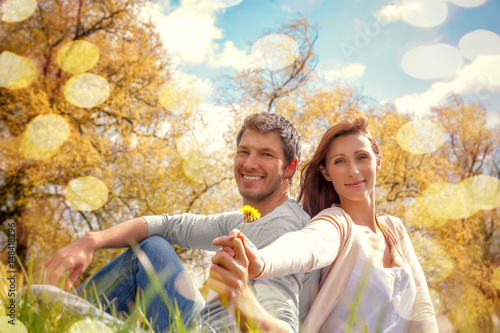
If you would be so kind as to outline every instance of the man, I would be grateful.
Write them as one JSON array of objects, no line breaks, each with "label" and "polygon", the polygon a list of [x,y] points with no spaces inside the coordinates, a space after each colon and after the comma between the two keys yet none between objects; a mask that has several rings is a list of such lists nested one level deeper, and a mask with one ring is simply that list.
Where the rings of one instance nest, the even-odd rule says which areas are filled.
[{"label": "man", "polygon": [[[93,304],[99,301],[105,305],[110,300],[118,311],[128,312],[134,307],[137,291],[146,290],[146,317],[154,320],[156,332],[166,330],[172,324],[171,317],[177,309],[185,323],[200,322],[204,329],[212,331],[235,331],[239,324],[242,330],[248,329],[249,322],[242,322],[223,306],[217,297],[208,299],[205,303],[191,281],[171,245],[178,245],[182,248],[217,249],[212,243],[212,239],[229,234],[234,229],[241,229],[244,222],[242,213],[238,211],[207,216],[189,214],[152,216],[133,219],[103,231],[88,233],[82,238],[55,253],[45,264],[49,284],[54,284],[65,272],[70,271],[67,288],[72,285],[89,264],[95,251],[104,248],[128,247],[130,243],[138,243],[150,263],[145,264],[142,255],[130,248],[103,268],[88,282],[78,289],[79,295],[85,295]],[[234,175],[244,204],[257,208],[263,217],[245,226],[245,235],[259,248],[269,245],[283,233],[300,229],[309,221],[309,216],[302,210],[297,202],[289,198],[292,179],[300,158],[301,140],[293,125],[282,116],[270,113],[257,113],[246,118],[237,138],[237,150],[234,161]],[[289,331],[298,331],[299,310],[298,295],[306,287],[309,291],[305,295],[311,295],[318,283],[319,272],[306,274],[295,274],[279,278],[248,281],[253,292],[269,319]],[[149,298],[147,289],[150,284],[147,268],[151,264],[163,285],[161,292]],[[306,299],[300,306],[302,313],[309,303]]]}]

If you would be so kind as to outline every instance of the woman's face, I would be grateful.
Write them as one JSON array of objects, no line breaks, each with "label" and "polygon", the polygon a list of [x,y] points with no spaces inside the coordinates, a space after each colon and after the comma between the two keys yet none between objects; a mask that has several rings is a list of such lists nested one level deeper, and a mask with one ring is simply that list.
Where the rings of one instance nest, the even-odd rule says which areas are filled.
[{"label": "woman's face", "polygon": [[373,151],[371,142],[363,133],[353,133],[335,138],[330,145],[326,158],[326,165],[321,170],[326,180],[331,181],[337,194],[338,193],[341,203],[348,201],[357,201],[365,199],[373,194],[377,173],[380,168],[380,160],[378,161]]}]

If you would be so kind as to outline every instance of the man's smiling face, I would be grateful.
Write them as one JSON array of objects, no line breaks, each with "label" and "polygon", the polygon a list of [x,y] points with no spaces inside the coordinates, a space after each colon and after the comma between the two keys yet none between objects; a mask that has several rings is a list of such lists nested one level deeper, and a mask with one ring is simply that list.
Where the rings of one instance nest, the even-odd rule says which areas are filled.
[{"label": "man's smiling face", "polygon": [[272,132],[264,134],[247,128],[243,134],[239,143],[234,161],[234,172],[239,191],[243,198],[249,203],[255,203],[272,197],[277,191],[282,183],[286,181],[284,176],[286,163],[281,138],[278,133]]}]

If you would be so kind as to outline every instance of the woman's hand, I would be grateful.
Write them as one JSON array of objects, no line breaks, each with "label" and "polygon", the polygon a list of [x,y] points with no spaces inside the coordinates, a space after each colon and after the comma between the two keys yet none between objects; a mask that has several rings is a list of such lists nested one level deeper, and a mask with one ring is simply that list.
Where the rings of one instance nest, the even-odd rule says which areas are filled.
[{"label": "woman's hand", "polygon": [[254,245],[250,242],[242,235],[235,237],[237,232],[232,231],[229,237],[222,237],[214,241],[214,244],[221,244],[222,248],[218,250],[212,259],[212,265],[207,283],[208,287],[218,293],[221,304],[227,308],[233,315],[238,324],[241,332],[290,332],[289,326],[266,311],[258,301],[248,285],[248,270],[250,261],[247,255],[247,250],[251,253],[252,257],[261,260]]},{"label": "woman's hand", "polygon": [[240,236],[237,236],[239,231],[235,229],[227,236],[220,237],[213,240],[213,244],[216,246],[220,246],[223,248],[217,251],[222,251],[226,253],[231,257],[235,257],[234,247],[241,243],[242,249],[247,262],[246,267],[248,274],[248,278],[258,278],[261,274],[264,269],[265,265],[264,261],[260,256],[257,249],[252,242],[247,239],[244,234],[240,234]]}]

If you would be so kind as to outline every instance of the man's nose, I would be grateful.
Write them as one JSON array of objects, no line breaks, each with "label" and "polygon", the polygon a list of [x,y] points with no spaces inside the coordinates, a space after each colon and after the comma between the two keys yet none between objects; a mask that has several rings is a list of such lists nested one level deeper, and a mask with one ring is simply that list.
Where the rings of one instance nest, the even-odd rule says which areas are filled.
[{"label": "man's nose", "polygon": [[250,170],[259,168],[258,167],[258,157],[255,155],[257,154],[250,153],[245,161],[244,166],[245,168]]}]

